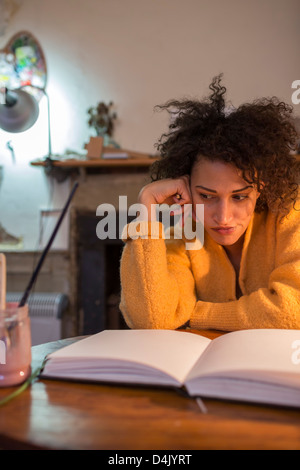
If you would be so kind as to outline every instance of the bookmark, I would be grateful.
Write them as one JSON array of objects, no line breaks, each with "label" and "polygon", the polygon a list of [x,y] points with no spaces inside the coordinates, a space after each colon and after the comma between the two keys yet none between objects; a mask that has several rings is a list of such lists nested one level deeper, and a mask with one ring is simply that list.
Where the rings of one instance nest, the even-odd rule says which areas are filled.
[{"label": "bookmark", "polygon": [[6,307],[6,258],[4,254],[0,253],[0,310],[4,310]]}]

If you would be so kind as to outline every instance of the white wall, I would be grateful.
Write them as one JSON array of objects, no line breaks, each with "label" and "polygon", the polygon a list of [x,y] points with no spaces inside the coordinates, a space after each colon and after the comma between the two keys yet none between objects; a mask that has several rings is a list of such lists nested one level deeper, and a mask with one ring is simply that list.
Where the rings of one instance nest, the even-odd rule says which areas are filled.
[{"label": "white wall", "polygon": [[[20,8],[11,21],[4,36],[0,37],[0,49],[17,31],[28,30],[37,37],[45,53],[48,69],[48,91],[51,103],[52,140],[53,152],[62,153],[68,148],[81,152],[92,132],[87,126],[87,108],[101,101],[114,101],[119,117],[115,137],[122,147],[152,153],[154,143],[165,128],[166,116],[153,112],[154,106],[171,98],[186,96],[200,97],[207,93],[209,83],[214,75],[223,72],[229,99],[236,105],[263,95],[276,95],[291,104],[292,82],[300,77],[299,51],[300,37],[300,0],[143,0],[52,0],[48,2],[37,0],[23,0]],[[24,249],[35,249],[38,238],[39,207],[50,205],[55,208],[63,204],[69,190],[68,183],[53,185],[40,169],[30,167],[29,160],[44,156],[47,150],[45,113],[45,103],[41,102],[40,118],[32,129],[17,136],[0,131],[0,163],[4,168],[2,185],[0,189],[0,221],[6,229],[16,235],[24,235]],[[11,139],[16,151],[17,164],[13,167],[6,144]],[[58,248],[67,248],[67,232],[65,229],[56,244]],[[300,104],[294,110],[300,115]],[[54,200],[50,199],[53,188]]]}]

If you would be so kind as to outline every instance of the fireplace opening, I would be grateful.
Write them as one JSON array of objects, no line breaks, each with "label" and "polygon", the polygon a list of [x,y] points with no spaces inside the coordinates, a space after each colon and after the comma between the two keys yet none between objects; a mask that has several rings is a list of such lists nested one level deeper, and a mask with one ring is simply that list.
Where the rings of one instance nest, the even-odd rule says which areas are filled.
[{"label": "fireplace opening", "polygon": [[[87,335],[96,333],[105,329],[128,329],[123,317],[119,308],[120,298],[120,260],[124,244],[121,239],[106,239],[102,240],[97,237],[96,231],[96,227],[101,217],[97,216],[92,211],[76,211],[75,220],[75,225],[76,277],[75,281],[76,297],[76,310],[78,313],[78,334]],[[119,229],[117,224],[117,234]]]}]

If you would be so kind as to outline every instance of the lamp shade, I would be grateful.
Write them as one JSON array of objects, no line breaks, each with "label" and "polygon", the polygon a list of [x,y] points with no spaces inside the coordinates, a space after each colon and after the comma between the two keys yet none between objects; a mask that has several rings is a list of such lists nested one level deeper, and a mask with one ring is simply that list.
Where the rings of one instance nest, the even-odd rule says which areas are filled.
[{"label": "lamp shade", "polygon": [[28,129],[33,126],[37,119],[39,114],[39,108],[38,103],[34,97],[25,91],[20,89],[15,90],[10,90],[6,91],[6,100],[5,104],[0,104],[0,128],[8,132],[15,133],[26,131]]}]

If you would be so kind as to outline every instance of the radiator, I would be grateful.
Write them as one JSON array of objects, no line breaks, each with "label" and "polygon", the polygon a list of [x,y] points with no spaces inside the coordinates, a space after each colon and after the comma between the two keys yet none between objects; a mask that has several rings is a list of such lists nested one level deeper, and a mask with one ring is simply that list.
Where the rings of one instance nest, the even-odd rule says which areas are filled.
[{"label": "radiator", "polygon": [[[29,296],[28,303],[31,328],[31,332],[32,346],[61,339],[61,330],[62,316],[68,305],[68,298],[65,294],[59,293],[34,293]],[[6,302],[20,302],[23,293],[19,292],[8,292],[6,296]]]}]

